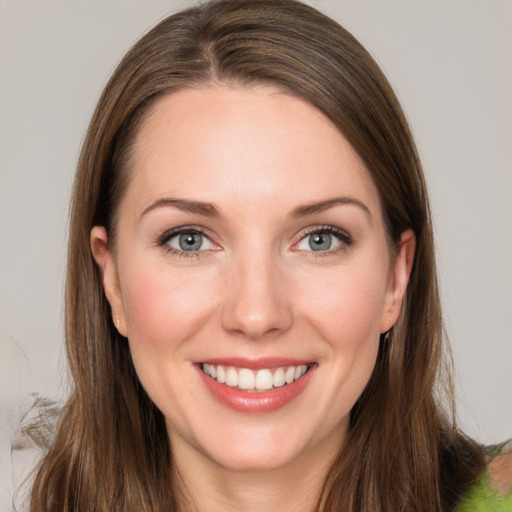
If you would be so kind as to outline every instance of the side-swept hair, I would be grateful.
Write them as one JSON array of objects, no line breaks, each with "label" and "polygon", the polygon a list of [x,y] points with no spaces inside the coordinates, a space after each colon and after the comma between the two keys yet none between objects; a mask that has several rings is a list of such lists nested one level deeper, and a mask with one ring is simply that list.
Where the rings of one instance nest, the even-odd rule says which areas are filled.
[{"label": "side-swept hair", "polygon": [[390,249],[394,251],[402,231],[412,228],[417,240],[415,261],[400,318],[381,343],[375,369],[366,389],[352,410],[349,435],[319,494],[318,511],[425,511],[434,512],[449,511],[485,465],[481,448],[456,432],[452,419],[453,396],[449,372],[441,376],[443,329],[436,275],[432,229],[425,184],[415,144],[395,94],[375,61],[355,38],[335,22],[310,7],[292,0],[219,0],[199,5],[166,18],[137,42],[120,63],[101,96],[84,141],[74,185],[71,216],[66,291],[66,345],[74,387],[61,414],[53,445],[38,469],[31,496],[31,511],[123,511],[152,512],[176,510],[180,485],[173,468],[172,451],[161,412],[151,402],[138,381],[126,341],[113,327],[99,272],[91,254],[89,238],[93,225],[104,225],[115,244],[116,211],[130,178],[129,161],[134,138],[146,112],[159,98],[181,88],[222,84],[245,86],[265,83],[308,101],[332,121],[364,161],[379,191]]}]

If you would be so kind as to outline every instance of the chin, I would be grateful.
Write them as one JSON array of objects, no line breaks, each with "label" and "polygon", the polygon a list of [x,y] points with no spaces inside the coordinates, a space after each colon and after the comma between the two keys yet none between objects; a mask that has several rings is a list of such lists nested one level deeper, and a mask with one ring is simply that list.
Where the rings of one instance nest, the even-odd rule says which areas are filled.
[{"label": "chin", "polygon": [[[325,438],[320,425],[316,428],[305,421],[296,420],[283,422],[279,425],[278,420],[264,425],[254,417],[253,421],[245,421],[236,425],[232,424],[221,432],[208,432],[201,442],[201,452],[212,461],[224,469],[239,472],[260,472],[276,470],[292,466],[300,461],[304,455],[317,445],[322,444]],[[323,434],[320,438],[316,437],[318,433]]]},{"label": "chin", "polygon": [[235,446],[222,453],[209,453],[209,458],[219,466],[229,471],[250,473],[265,472],[281,469],[294,464],[300,457],[302,450],[298,449],[285,449],[263,442],[259,445],[255,446]]}]

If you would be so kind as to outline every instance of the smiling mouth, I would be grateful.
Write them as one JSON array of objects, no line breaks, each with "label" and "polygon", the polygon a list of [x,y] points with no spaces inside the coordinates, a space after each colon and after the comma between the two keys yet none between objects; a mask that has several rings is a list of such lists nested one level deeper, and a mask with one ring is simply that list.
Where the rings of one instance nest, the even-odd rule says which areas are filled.
[{"label": "smiling mouth", "polygon": [[238,368],[230,366],[216,365],[204,363],[199,365],[204,374],[221,384],[244,391],[262,392],[285,386],[301,379],[307,372],[311,365],[284,366],[282,367],[254,370],[246,368]]}]

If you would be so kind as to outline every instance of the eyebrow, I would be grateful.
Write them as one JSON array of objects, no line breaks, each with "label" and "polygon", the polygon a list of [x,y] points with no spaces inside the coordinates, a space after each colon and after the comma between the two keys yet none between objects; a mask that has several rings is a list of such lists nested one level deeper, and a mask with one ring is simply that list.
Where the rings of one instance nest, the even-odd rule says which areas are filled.
[{"label": "eyebrow", "polygon": [[[158,208],[165,207],[173,207],[184,211],[193,213],[208,217],[220,217],[220,211],[214,203],[184,199],[170,198],[160,198],[145,209],[140,216],[141,218],[151,211]],[[292,210],[291,217],[302,217],[325,211],[337,205],[354,205],[362,209],[367,215],[371,222],[372,216],[367,206],[361,201],[355,198],[348,196],[342,196],[311,203],[299,206]]]},{"label": "eyebrow", "polygon": [[160,198],[145,209],[140,216],[141,218],[151,211],[158,208],[165,207],[173,207],[183,211],[194,213],[207,217],[219,217],[219,209],[212,203],[192,200],[172,198]]},{"label": "eyebrow", "polygon": [[367,215],[370,221],[372,220],[372,216],[368,207],[361,201],[355,198],[348,196],[341,196],[320,201],[297,207],[291,213],[291,217],[301,217],[325,211],[337,205],[353,205],[362,209]]}]

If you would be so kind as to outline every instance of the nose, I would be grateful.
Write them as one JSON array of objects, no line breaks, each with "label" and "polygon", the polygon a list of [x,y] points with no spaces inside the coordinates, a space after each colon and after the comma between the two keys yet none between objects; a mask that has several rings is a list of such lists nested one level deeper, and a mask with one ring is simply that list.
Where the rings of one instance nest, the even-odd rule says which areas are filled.
[{"label": "nose", "polygon": [[222,325],[225,330],[242,336],[249,340],[259,340],[266,337],[286,332],[291,327],[293,319],[292,310],[292,305],[287,283],[284,272],[269,258],[254,256],[231,263],[227,278],[222,314]]}]

